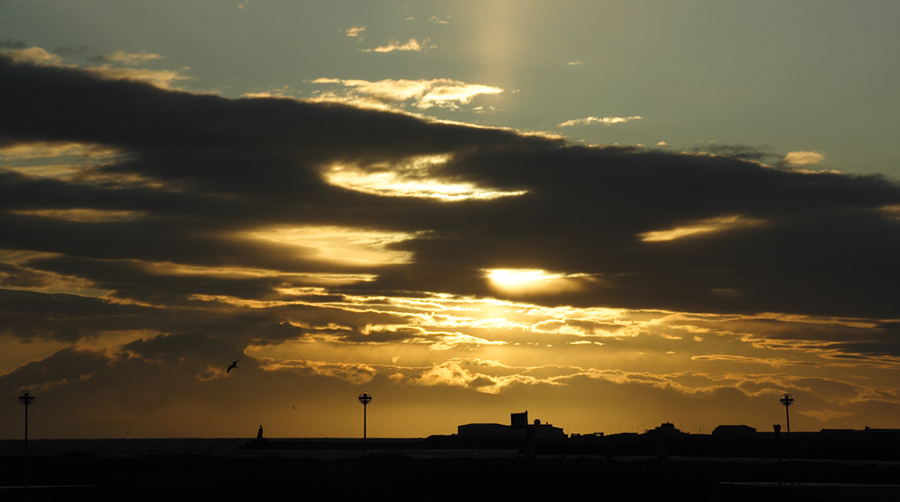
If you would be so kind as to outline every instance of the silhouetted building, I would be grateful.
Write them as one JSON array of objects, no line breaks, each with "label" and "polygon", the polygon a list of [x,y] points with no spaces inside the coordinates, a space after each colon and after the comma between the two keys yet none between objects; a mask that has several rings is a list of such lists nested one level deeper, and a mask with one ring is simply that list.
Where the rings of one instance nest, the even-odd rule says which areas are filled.
[{"label": "silhouetted building", "polygon": [[562,428],[555,427],[550,424],[542,424],[537,418],[530,427],[534,432],[534,437],[538,439],[563,439],[567,437]]},{"label": "silhouetted building", "polygon": [[563,430],[550,424],[542,424],[540,420],[535,420],[533,424],[528,425],[527,412],[510,414],[510,426],[493,423],[479,423],[462,425],[458,426],[458,436],[463,437],[494,438],[505,438],[522,437],[524,430],[528,431],[529,436],[538,439],[563,439],[567,437]]},{"label": "silhouetted building", "polygon": [[569,438],[603,438],[606,434],[603,432],[595,432],[591,433],[572,433]]},{"label": "silhouetted building", "polygon": [[856,439],[857,431],[850,429],[822,429],[819,434],[822,439],[839,440],[849,440]]},{"label": "silhouetted building", "polygon": [[678,429],[671,423],[666,422],[662,424],[654,429],[645,431],[645,434],[649,435],[653,434],[657,435],[670,436],[682,435],[684,433]]},{"label": "silhouetted building", "polygon": [[757,436],[757,432],[755,428],[744,425],[719,425],[713,430],[712,435],[713,437],[723,439],[755,439]]},{"label": "silhouetted building", "polygon": [[458,435],[461,437],[509,437],[513,435],[520,436],[522,431],[513,430],[510,426],[494,423],[472,423],[458,426]]},{"label": "silhouetted building", "polygon": [[528,423],[527,411],[521,413],[511,413],[510,418],[511,427],[515,429],[519,429],[527,427]]},{"label": "silhouetted building", "polygon": [[900,429],[877,429],[865,426],[864,430],[858,431],[857,435],[860,439],[869,441],[870,440],[882,440],[896,441],[900,440]]}]

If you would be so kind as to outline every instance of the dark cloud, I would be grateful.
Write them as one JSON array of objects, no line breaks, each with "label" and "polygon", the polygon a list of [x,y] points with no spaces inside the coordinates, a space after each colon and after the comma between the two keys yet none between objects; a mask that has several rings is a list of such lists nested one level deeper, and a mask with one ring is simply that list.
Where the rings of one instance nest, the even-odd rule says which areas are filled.
[{"label": "dark cloud", "polygon": [[[122,150],[117,160],[94,168],[109,175],[138,175],[149,182],[138,186],[112,189],[96,184],[34,178],[3,172],[3,248],[62,254],[30,263],[31,268],[87,278],[126,297],[141,299],[174,291],[262,298],[271,295],[272,279],[201,279],[174,282],[119,260],[142,260],[211,266],[233,265],[296,272],[342,271],[347,267],[309,260],[299,247],[238,240],[234,233],[273,224],[326,224],[379,229],[429,232],[391,247],[415,253],[412,264],[369,270],[380,277],[364,287],[374,291],[444,291],[463,294],[491,295],[481,269],[497,267],[539,268],[594,277],[577,292],[529,295],[533,301],[563,304],[666,308],[692,311],[771,311],[887,317],[896,313],[895,298],[900,297],[900,222],[880,210],[900,202],[900,187],[880,177],[800,173],[766,167],[743,159],[766,157],[746,147],[716,147],[716,155],[671,153],[619,147],[585,148],[507,131],[430,122],[409,115],[281,99],[236,100],[159,89],[146,84],[104,78],[78,69],[14,64],[2,58],[3,92],[0,140],[4,144],[51,141],[97,143]],[[527,191],[526,195],[489,200],[442,203],[408,197],[379,197],[330,186],[322,177],[322,167],[333,162],[354,162],[363,166],[426,154],[453,154],[452,160],[431,173],[436,180],[471,182],[486,188]],[[129,221],[79,224],[10,210],[84,208],[137,211],[144,215]],[[735,215],[757,223],[664,242],[644,242],[640,235]]]},{"label": "dark cloud", "polygon": [[[72,56],[85,54],[91,47],[88,45],[81,45],[79,46],[60,46],[53,50],[53,53],[64,56]],[[93,57],[88,59],[94,59]]]},{"label": "dark cloud", "polygon": [[19,390],[6,387],[14,382],[25,388],[32,388],[33,390],[51,388],[70,382],[76,382],[100,373],[108,372],[108,358],[101,353],[97,352],[75,350],[70,348],[61,350],[43,361],[30,363],[19,368],[5,378],[2,382],[4,393],[8,395]]},{"label": "dark cloud", "polygon": [[[761,164],[779,157],[747,147],[710,147],[686,154],[630,147],[581,147],[554,138],[429,120],[407,114],[284,99],[237,99],[160,89],[145,83],[104,77],[102,71],[16,63],[0,55],[0,148],[79,143],[88,147],[75,166],[4,157],[0,177],[0,336],[13,335],[15,343],[80,344],[0,376],[9,393],[29,384],[76,406],[77,397],[110,394],[129,417],[160,412],[175,421],[174,402],[189,410],[229,408],[235,399],[226,381],[247,378],[246,397],[277,399],[280,393],[271,383],[309,390],[322,403],[337,389],[354,396],[362,382],[381,393],[404,393],[460,403],[484,402],[481,392],[507,392],[515,407],[537,392],[547,403],[565,396],[583,404],[599,388],[621,408],[629,399],[662,400],[673,410],[694,416],[697,402],[722,401],[723,421],[753,409],[788,386],[786,375],[746,376],[742,391],[731,378],[636,371],[647,353],[706,367],[738,360],[748,367],[802,366],[853,364],[872,371],[891,366],[899,353],[896,299],[900,296],[900,223],[900,186],[882,177],[799,172]],[[328,167],[341,162],[373,175],[395,171],[417,181],[462,184],[520,195],[448,202],[421,197],[376,195],[329,184]],[[374,237],[347,237],[359,249],[369,246],[398,259],[373,260],[347,251],[337,260],[312,232],[290,242],[259,238],[259,231],[318,226],[322,238],[335,227],[371,232]],[[475,301],[490,297],[520,301],[530,306],[618,307],[643,311],[630,317],[526,313],[473,308]],[[497,289],[484,272],[496,268],[542,269],[558,275],[559,288]],[[412,175],[406,161],[425,154],[449,158]],[[632,367],[605,371],[586,367],[601,359]],[[849,386],[822,384],[822,394],[846,394]],[[240,358],[242,372],[221,376],[223,366]],[[529,362],[507,365],[498,346]],[[672,311],[698,314],[654,324]],[[702,382],[693,391],[678,379]],[[481,360],[466,367],[458,357]],[[445,293],[459,305],[436,299]],[[93,410],[78,415],[86,425]],[[750,320],[742,314],[767,313]]]},{"label": "dark cloud", "polygon": [[[898,293],[895,285],[900,269],[891,257],[900,251],[900,220],[888,218],[881,208],[898,202],[898,186],[878,176],[854,177],[835,174],[804,174],[773,169],[731,158],[671,154],[616,148],[595,149],[570,147],[472,155],[458,159],[452,166],[488,185],[528,189],[528,196],[477,205],[460,205],[444,212],[442,222],[433,222],[446,232],[407,245],[422,261],[486,267],[536,267],[571,273],[594,274],[605,281],[603,287],[555,301],[635,307],[648,306],[697,311],[780,311],[851,315],[894,315],[890,298]],[[665,242],[643,242],[640,236],[646,232],[668,230],[734,214],[759,223]]]},{"label": "dark cloud", "polygon": [[23,40],[7,38],[0,41],[0,48],[7,49],[24,49],[28,47],[28,44]]},{"label": "dark cloud", "polygon": [[781,156],[773,152],[763,150],[759,148],[747,145],[724,145],[713,143],[705,145],[692,147],[690,151],[696,154],[707,154],[737,158],[754,161],[763,162],[769,162],[781,160]]}]

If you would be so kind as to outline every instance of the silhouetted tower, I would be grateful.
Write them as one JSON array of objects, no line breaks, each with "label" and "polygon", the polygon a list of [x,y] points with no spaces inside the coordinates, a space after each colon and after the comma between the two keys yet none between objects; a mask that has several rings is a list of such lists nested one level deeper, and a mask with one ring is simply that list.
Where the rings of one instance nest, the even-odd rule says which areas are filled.
[{"label": "silhouetted tower", "polygon": [[786,392],[780,400],[780,402],[785,406],[786,412],[786,426],[788,438],[790,435],[789,409],[789,407],[794,403],[794,398]]},{"label": "silhouetted tower", "polygon": [[780,402],[785,406],[786,414],[786,427],[787,431],[786,438],[786,442],[788,454],[789,466],[788,468],[789,472],[789,480],[792,486],[793,485],[792,476],[792,456],[790,438],[789,407],[794,403],[794,398],[786,392],[780,400]]},{"label": "silhouetted tower", "polygon": [[367,407],[368,403],[372,401],[372,396],[367,392],[363,392],[359,395],[358,399],[364,406],[364,431],[363,441],[364,455],[366,454],[367,426]]},{"label": "silhouetted tower", "polygon": [[24,472],[24,487],[28,488],[28,412],[28,408],[35,398],[27,390],[19,397],[19,401],[25,406],[25,439]]}]

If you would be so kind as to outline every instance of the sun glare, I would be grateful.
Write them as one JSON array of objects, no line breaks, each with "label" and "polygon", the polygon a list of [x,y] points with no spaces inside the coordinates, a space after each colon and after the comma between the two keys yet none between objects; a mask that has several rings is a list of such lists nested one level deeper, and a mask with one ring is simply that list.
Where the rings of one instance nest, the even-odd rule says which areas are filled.
[{"label": "sun glare", "polygon": [[573,275],[554,273],[539,269],[492,269],[486,271],[486,275],[494,289],[502,293],[515,295],[528,294],[554,294],[577,291],[584,287],[584,281],[588,277],[578,274]]},{"label": "sun glare", "polygon": [[323,261],[348,266],[364,266],[408,263],[412,258],[411,253],[389,249],[390,245],[413,238],[413,234],[331,226],[301,226],[299,227],[277,227],[263,229],[247,233],[251,238],[280,244],[296,246],[306,259]]},{"label": "sun glare", "polygon": [[888,218],[900,220],[900,205],[891,205],[887,206],[881,207],[881,211],[884,216]]},{"label": "sun glare", "polygon": [[681,226],[666,230],[646,232],[639,235],[643,242],[658,242],[669,241],[688,237],[692,237],[715,232],[719,232],[761,224],[762,220],[747,218],[736,215],[709,219],[698,221],[692,224]]},{"label": "sun glare", "polygon": [[79,223],[100,223],[130,221],[145,216],[145,213],[140,211],[118,210],[101,210],[86,208],[74,208],[72,209],[56,209],[30,210],[10,211],[10,213],[44,217]]},{"label": "sun glare", "polygon": [[447,201],[456,201],[470,199],[493,199],[501,197],[523,195],[525,191],[498,191],[463,182],[451,183],[429,177],[431,169],[449,161],[450,155],[431,155],[410,158],[401,163],[369,166],[364,167],[346,164],[334,164],[325,174],[326,180],[331,184],[356,191],[384,196],[429,198]]}]

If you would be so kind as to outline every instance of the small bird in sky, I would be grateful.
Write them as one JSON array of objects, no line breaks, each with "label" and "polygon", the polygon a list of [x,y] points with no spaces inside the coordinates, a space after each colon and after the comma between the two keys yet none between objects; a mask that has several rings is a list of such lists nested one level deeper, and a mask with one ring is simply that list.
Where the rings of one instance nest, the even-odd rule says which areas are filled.
[{"label": "small bird in sky", "polygon": [[237,368],[238,367],[237,364],[239,360],[234,360],[231,365],[227,368],[226,373],[230,372],[233,368]]}]

